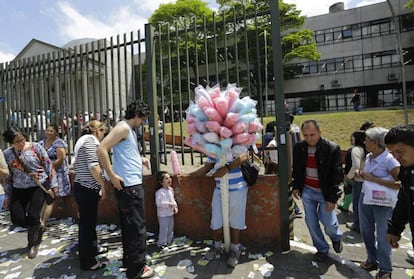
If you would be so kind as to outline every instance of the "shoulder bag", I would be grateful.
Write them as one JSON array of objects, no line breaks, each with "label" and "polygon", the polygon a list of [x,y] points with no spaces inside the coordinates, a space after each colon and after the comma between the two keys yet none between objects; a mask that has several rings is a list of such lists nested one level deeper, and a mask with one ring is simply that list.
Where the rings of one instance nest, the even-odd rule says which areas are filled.
[{"label": "shoulder bag", "polygon": [[56,197],[56,196],[55,192],[51,189],[47,189],[39,180],[35,179],[31,176],[30,176],[30,172],[26,165],[25,164],[20,158],[16,152],[14,148],[12,148],[12,151],[15,156],[15,157],[22,166],[24,170],[24,172],[26,172],[35,182],[45,193],[46,194],[45,197],[46,202],[48,205],[52,204]]}]

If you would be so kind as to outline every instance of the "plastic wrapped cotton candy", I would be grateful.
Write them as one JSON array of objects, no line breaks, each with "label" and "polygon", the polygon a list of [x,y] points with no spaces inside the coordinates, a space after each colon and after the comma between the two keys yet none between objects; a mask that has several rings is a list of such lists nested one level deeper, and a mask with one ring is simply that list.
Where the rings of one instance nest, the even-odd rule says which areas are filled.
[{"label": "plastic wrapped cotton candy", "polygon": [[257,116],[256,106],[257,102],[249,97],[240,98],[241,89],[232,85],[228,85],[225,91],[221,92],[219,86],[203,88],[202,86],[198,86],[195,90],[195,103],[192,103],[186,111],[187,133],[190,135],[186,139],[185,143],[194,149],[214,158],[220,158],[222,164],[229,162],[234,158],[246,151],[250,145],[254,146],[262,127]]},{"label": "plastic wrapped cotton candy", "polygon": [[178,158],[177,154],[175,150],[172,150],[170,153],[172,166],[174,175],[181,173],[181,169]]},{"label": "plastic wrapped cotton candy", "polygon": [[228,128],[230,128],[238,122],[240,118],[240,114],[231,112],[228,112],[225,117],[225,119],[223,125]]}]

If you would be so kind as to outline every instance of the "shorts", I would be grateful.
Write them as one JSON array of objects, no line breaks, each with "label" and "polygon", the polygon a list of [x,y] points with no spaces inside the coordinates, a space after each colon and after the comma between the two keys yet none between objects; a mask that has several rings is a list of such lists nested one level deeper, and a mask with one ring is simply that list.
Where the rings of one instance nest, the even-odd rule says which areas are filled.
[{"label": "shorts", "polygon": [[[247,195],[248,190],[247,185],[235,191],[229,191],[229,218],[230,228],[235,229],[242,230],[246,229],[245,218],[246,213]],[[215,188],[213,193],[212,204],[212,210],[211,229],[216,230],[221,229],[223,226],[222,210],[221,203],[221,192],[219,188]]]}]

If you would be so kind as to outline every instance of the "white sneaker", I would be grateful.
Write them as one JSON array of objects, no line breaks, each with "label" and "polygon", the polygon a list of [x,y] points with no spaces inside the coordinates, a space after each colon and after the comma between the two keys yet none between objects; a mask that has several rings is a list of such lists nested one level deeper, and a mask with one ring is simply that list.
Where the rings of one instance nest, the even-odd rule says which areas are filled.
[{"label": "white sneaker", "polygon": [[224,248],[222,246],[220,247],[216,247],[213,245],[205,255],[205,258],[209,261],[213,260],[214,259],[219,259],[224,252]]}]

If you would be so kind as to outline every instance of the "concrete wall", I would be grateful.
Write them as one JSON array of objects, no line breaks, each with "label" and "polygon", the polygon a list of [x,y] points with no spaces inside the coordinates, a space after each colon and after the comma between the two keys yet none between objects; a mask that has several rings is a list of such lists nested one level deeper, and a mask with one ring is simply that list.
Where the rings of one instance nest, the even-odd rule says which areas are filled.
[{"label": "concrete wall", "polygon": [[[261,246],[268,245],[277,245],[280,241],[280,234],[279,183],[278,176],[274,175],[262,175],[254,186],[249,188],[248,196],[246,217],[247,229],[242,232],[241,236],[242,242]],[[179,212],[176,216],[175,221],[175,234],[178,236],[186,236],[194,240],[212,239],[212,235],[210,227],[211,211],[211,199],[215,184],[213,178],[201,177],[187,177],[179,185],[174,178],[173,184],[175,191],[175,195],[179,208]],[[146,220],[147,222],[147,230],[151,232],[158,232],[158,225],[156,211],[155,200],[156,182],[155,177],[147,176],[144,179]],[[117,204],[114,191],[112,186],[107,185],[107,198],[100,201],[98,216],[99,223],[119,223]],[[77,207],[73,197],[60,198],[55,201],[55,206],[52,217],[62,218],[70,216],[77,219]]]}]

